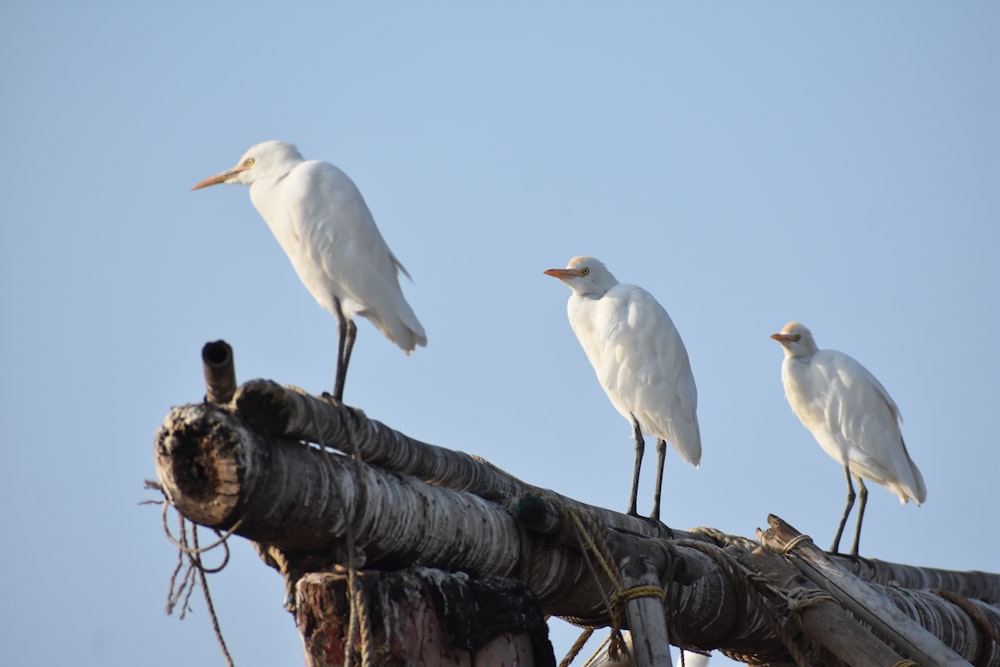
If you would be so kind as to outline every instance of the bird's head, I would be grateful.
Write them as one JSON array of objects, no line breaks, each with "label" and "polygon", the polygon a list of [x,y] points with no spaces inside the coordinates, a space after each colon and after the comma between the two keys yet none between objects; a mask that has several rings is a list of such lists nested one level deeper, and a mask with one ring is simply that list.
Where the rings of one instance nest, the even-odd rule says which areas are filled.
[{"label": "bird's head", "polygon": [[194,185],[192,191],[221,183],[250,185],[255,181],[270,176],[280,176],[285,174],[304,159],[293,144],[280,141],[268,141],[256,145],[247,150],[234,167],[207,178]]},{"label": "bird's head", "polygon": [[547,269],[544,274],[560,279],[578,295],[599,298],[618,282],[604,264],[595,258],[584,256],[579,256],[572,258],[565,269]]},{"label": "bird's head", "polygon": [[783,346],[786,356],[793,357],[809,357],[817,351],[817,346],[809,329],[800,323],[795,321],[787,323],[780,332],[772,334],[771,338],[777,341]]}]

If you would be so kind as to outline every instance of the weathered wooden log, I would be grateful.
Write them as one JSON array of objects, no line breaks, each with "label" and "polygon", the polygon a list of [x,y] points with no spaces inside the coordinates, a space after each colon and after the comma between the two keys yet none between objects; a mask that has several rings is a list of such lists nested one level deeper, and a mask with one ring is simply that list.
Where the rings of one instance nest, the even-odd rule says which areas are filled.
[{"label": "weathered wooden log", "polygon": [[[217,529],[234,529],[235,534],[294,553],[327,554],[334,561],[350,524],[367,566],[397,567],[414,561],[484,575],[506,575],[517,570],[558,613],[575,616],[583,622],[606,623],[606,608],[598,590],[578,585],[593,578],[588,565],[577,552],[566,558],[555,558],[564,544],[561,540],[533,540],[533,550],[521,548],[525,535],[505,507],[450,488],[437,487],[312,447],[250,431],[236,415],[213,405],[199,404],[173,408],[158,432],[156,450],[157,470],[166,495],[179,511],[192,520]],[[601,528],[600,540],[610,539],[610,545],[631,548],[640,537]],[[649,554],[665,571],[669,554],[663,542],[651,541]],[[687,571],[700,572],[712,565],[708,558],[695,552],[688,557]],[[721,580],[711,585],[716,594],[723,597]],[[524,559],[525,552],[538,557]]]},{"label": "weathered wooden log", "polygon": [[508,514],[500,507],[471,494],[435,487],[367,465],[358,466],[351,458],[249,431],[235,415],[205,403],[173,409],[158,434],[156,453],[158,473],[167,496],[182,514],[201,524],[225,530],[239,523],[236,534],[294,552],[326,553],[340,544],[350,524],[356,544],[363,546],[368,563],[392,568],[418,561],[480,574],[508,575],[517,563],[519,535]]},{"label": "weathered wooden log", "polygon": [[937,589],[946,590],[963,597],[979,600],[992,605],[1000,605],[1000,575],[977,571],[953,571],[895,563],[866,558],[852,558],[848,556],[831,554],[827,552],[826,557],[864,582],[914,590]]},{"label": "weathered wooden log", "polygon": [[[519,581],[495,577],[473,579],[461,573],[450,573],[424,568],[412,568],[396,572],[363,571],[359,573],[364,603],[351,611],[349,603],[347,575],[342,572],[309,573],[297,583],[296,623],[302,635],[307,667],[335,667],[344,664],[347,653],[352,647],[359,656],[365,639],[370,645],[370,659],[374,665],[422,665],[428,667],[490,667],[517,664],[527,667],[554,667],[555,661],[543,615],[532,595]],[[350,613],[365,614],[372,630],[364,639],[360,634],[347,638]]]},{"label": "weathered wooden log", "polygon": [[[1000,654],[988,635],[978,631],[975,621],[948,601],[929,591],[914,591],[876,584],[866,584],[842,568],[804,536],[778,517],[772,515],[767,518],[771,528],[758,534],[763,545],[788,556],[801,573],[834,598],[854,615],[888,639],[906,656],[920,663],[952,667],[968,666],[972,660],[977,664],[1000,665]],[[983,604],[983,611],[989,624],[1000,630],[1000,610]]]},{"label": "weathered wooden log", "polygon": [[[626,516],[611,526],[600,519],[616,513],[576,503],[563,505],[555,495],[539,500],[552,505],[544,532],[533,533],[513,515],[506,497],[498,504],[472,494],[429,484],[292,440],[258,433],[231,411],[202,403],[173,409],[158,432],[156,450],[158,472],[168,497],[184,515],[204,525],[226,529],[283,550],[282,556],[294,561],[308,555],[313,571],[333,563],[346,563],[344,540],[349,529],[360,551],[353,555],[356,565],[389,569],[417,562],[448,570],[464,570],[477,576],[510,575],[527,582],[547,613],[569,617],[585,624],[606,625],[610,621],[602,591],[616,589],[581,545],[583,535],[606,545],[613,563],[637,554],[650,559],[664,588],[671,636],[679,646],[724,649],[780,659],[788,654],[787,646],[768,623],[767,613],[789,614],[786,602],[765,593],[750,597],[745,590],[753,572],[768,569],[765,561],[739,566],[730,551],[746,553],[757,544],[740,544],[706,532],[677,534],[683,539],[671,540],[616,528],[638,520]],[[582,527],[573,521],[581,516],[587,521]],[[767,553],[766,557],[781,561],[780,555]],[[299,566],[297,576],[310,569]]]},{"label": "weathered wooden log", "polygon": [[[662,524],[583,504],[549,490],[529,485],[485,461],[464,453],[418,441],[329,398],[318,398],[294,387],[285,387],[268,380],[252,380],[239,387],[233,402],[237,412],[255,431],[280,437],[328,445],[351,455],[356,445],[362,460],[382,468],[413,476],[432,484],[471,492],[484,498],[506,504],[533,531],[553,535],[561,530],[555,503],[565,507],[580,506],[614,531],[652,537],[704,540],[700,535],[670,529]],[[874,559],[854,559],[840,555],[830,555],[838,564],[865,581],[916,589],[931,588],[947,590],[962,596],[1000,605],[1000,575],[979,572],[959,572],[891,563]]]},{"label": "weathered wooden log", "polygon": [[[358,481],[358,465],[352,460],[297,443],[251,432],[235,415],[212,405],[198,404],[173,409],[158,433],[156,452],[158,472],[168,498],[187,518],[215,528],[229,529],[249,539],[282,547],[286,572],[303,573],[323,561],[345,563],[343,539],[349,520],[362,553],[356,556],[359,566],[393,568],[416,561],[449,570],[464,570],[481,576],[514,574],[529,584],[547,612],[587,624],[604,626],[610,621],[601,591],[614,586],[601,574],[596,575],[583,555],[561,539],[534,538],[522,531],[505,508],[472,495],[430,485],[364,465]],[[664,541],[615,531],[596,523],[594,539],[607,541],[611,549],[634,548],[638,540],[647,540],[644,550],[662,570],[684,571],[696,581],[690,587],[662,578],[688,642],[712,646],[729,636],[758,637],[760,622],[752,609],[743,609],[726,577],[705,553],[685,546],[668,547]],[[456,516],[424,521],[415,517],[438,511]],[[360,488],[367,488],[368,498],[364,503],[355,502]],[[309,567],[295,565],[301,553],[311,559]],[[683,567],[667,567],[671,557],[682,561]]]},{"label": "weathered wooden log", "polygon": [[[529,485],[487,462],[467,454],[416,440],[364,415],[360,410],[343,405],[328,397],[319,398],[294,387],[286,387],[267,380],[251,380],[240,386],[233,401],[236,412],[251,428],[260,433],[325,445],[351,455],[356,447],[362,460],[375,466],[417,478],[428,483],[473,493],[491,501],[503,503],[512,508],[526,496],[550,498],[561,505],[585,507],[581,503],[549,490]],[[671,537],[671,531],[664,524],[591,506],[585,506],[588,512],[596,515],[601,522],[615,529],[653,537]]]}]

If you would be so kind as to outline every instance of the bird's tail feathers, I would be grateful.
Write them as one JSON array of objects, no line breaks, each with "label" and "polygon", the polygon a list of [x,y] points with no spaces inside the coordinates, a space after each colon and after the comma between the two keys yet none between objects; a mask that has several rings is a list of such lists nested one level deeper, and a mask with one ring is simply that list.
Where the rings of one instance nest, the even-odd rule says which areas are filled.
[{"label": "bird's tail feathers", "polygon": [[400,347],[408,355],[412,353],[416,346],[426,346],[427,342],[425,331],[413,312],[404,301],[402,308],[395,309],[389,320],[385,320],[377,313],[370,313],[366,315],[386,337]]},{"label": "bird's tail feathers", "polygon": [[909,495],[918,506],[922,504],[926,499],[927,492],[925,483],[921,473],[911,458],[906,447],[905,441],[901,439],[903,450],[912,478],[913,483]]}]

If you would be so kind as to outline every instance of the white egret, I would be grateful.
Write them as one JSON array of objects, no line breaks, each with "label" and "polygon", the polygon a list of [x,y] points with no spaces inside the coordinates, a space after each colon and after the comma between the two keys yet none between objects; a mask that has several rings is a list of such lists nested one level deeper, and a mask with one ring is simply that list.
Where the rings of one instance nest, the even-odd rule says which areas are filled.
[{"label": "white egret", "polygon": [[592,257],[574,257],[564,269],[549,269],[543,273],[560,279],[572,289],[567,308],[570,324],[594,369],[600,383],[615,408],[632,424],[635,443],[635,461],[628,513],[635,516],[638,481],[644,449],[644,433],[657,437],[658,464],[652,518],[658,520],[666,442],[670,442],[685,462],[699,466],[701,454],[700,430],[696,415],[697,392],[686,349],[668,313],[648,292],[637,286],[619,283],[603,263]]},{"label": "white egret", "polygon": [[397,271],[410,275],[387,246],[358,188],[346,174],[334,165],[316,160],[305,160],[293,144],[269,140],[251,147],[235,166],[196,184],[194,190],[222,183],[249,185],[251,201],[285,252],[300,279],[319,304],[337,318],[339,335],[337,367],[333,395],[338,401],[342,399],[347,370],[356,334],[355,316],[360,315],[368,319],[391,341],[410,354],[417,345],[427,345],[424,329],[402,294]]},{"label": "white egret", "polygon": [[797,322],[789,322],[781,331],[770,336],[784,347],[785,357],[782,366],[782,379],[786,397],[794,413],[815,438],[826,453],[843,466],[848,487],[847,502],[830,551],[837,554],[844,527],[856,497],[852,478],[858,482],[860,498],[856,530],[850,554],[857,557],[862,523],[868,495],[864,479],[876,482],[895,494],[903,504],[912,499],[918,506],[926,500],[926,489],[922,475],[908,454],[900,429],[901,415],[895,403],[881,383],[863,366],[850,356],[836,350],[819,350],[809,329]]}]

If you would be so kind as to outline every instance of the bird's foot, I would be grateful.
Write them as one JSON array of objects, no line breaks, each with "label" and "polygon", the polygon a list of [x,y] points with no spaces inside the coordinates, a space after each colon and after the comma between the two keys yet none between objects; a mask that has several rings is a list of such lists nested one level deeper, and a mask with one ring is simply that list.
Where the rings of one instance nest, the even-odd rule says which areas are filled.
[{"label": "bird's foot", "polygon": [[660,519],[658,511],[651,514],[648,518],[642,517],[646,520],[652,523],[658,527],[656,528],[662,528],[666,530],[667,536],[670,539],[675,539],[675,535],[671,528]]},{"label": "bird's foot", "polygon": [[344,406],[342,398],[337,396],[336,395],[326,391],[324,391],[319,395],[322,399],[328,402]]}]

